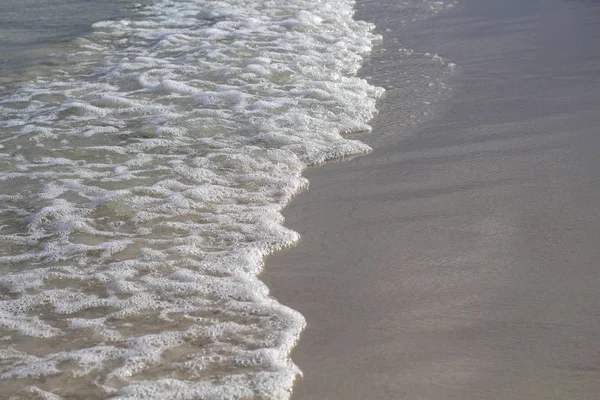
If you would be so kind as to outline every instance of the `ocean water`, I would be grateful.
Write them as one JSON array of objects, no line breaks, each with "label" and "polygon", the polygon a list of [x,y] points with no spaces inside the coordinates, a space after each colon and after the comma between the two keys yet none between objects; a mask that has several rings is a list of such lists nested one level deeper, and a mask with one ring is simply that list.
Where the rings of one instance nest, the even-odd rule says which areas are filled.
[{"label": "ocean water", "polygon": [[27,71],[33,76],[41,70],[60,66],[64,61],[63,57],[71,48],[73,38],[92,32],[92,24],[101,20],[135,18],[137,9],[150,2],[146,0],[109,0],[100,2],[91,0],[3,0],[0,4],[0,81],[5,83],[12,80],[20,80]]},{"label": "ocean water", "polygon": [[[298,242],[298,234],[284,227],[281,210],[295,194],[309,185],[301,173],[307,166],[371,150],[354,136],[370,131],[368,122],[376,112],[376,100],[385,91],[356,76],[364,60],[381,39],[371,24],[354,19],[353,0],[244,1],[166,0],[140,2],[114,1],[100,5],[93,1],[51,1],[43,7],[29,0],[2,4],[0,108],[0,397],[13,399],[149,399],[223,399],[288,398],[299,370],[288,356],[305,324],[303,316],[273,299],[259,277],[265,255]],[[400,2],[408,21],[440,12],[455,2],[413,0]],[[398,57],[414,55],[406,48]]]}]

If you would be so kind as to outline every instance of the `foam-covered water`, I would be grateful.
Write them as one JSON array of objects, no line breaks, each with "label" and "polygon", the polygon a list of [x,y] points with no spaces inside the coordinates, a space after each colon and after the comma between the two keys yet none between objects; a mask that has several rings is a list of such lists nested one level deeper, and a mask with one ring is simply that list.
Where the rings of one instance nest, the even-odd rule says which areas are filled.
[{"label": "foam-covered water", "polygon": [[378,38],[370,24],[353,19],[353,0],[244,1],[162,0],[140,9],[137,19],[97,22],[88,36],[75,40],[74,51],[49,73],[19,85],[4,85],[0,102],[0,398],[117,398],[121,399],[286,398],[299,371],[288,355],[305,323],[302,315],[276,302],[258,277],[265,255],[298,241],[298,234],[284,227],[280,211],[293,195],[309,184],[300,174],[307,165],[369,151],[369,146],[344,136],[348,133],[366,131],[382,90],[355,76],[363,59]]},{"label": "foam-covered water", "polygon": [[354,76],[375,38],[368,23],[354,21],[351,1],[228,1],[161,1],[144,9],[142,19],[96,22],[93,35],[79,40],[78,48],[52,77],[42,77],[5,95],[0,101],[2,135],[0,141],[2,199],[0,324],[2,328],[2,396],[30,393],[64,396],[135,398],[286,398],[298,371],[287,356],[304,324],[303,316],[277,303],[257,277],[264,255],[296,242],[298,235],[282,226],[281,207],[308,182],[299,175],[306,165],[370,150],[365,144],[343,138],[342,133],[365,130],[381,90]]}]

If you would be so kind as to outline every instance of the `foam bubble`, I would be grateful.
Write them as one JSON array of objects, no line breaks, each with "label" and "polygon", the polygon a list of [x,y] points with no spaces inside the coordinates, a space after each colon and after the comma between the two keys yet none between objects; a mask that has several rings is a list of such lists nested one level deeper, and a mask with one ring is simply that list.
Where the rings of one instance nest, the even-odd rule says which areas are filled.
[{"label": "foam bubble", "polygon": [[309,184],[300,174],[307,165],[369,151],[368,145],[345,137],[348,132],[369,131],[367,123],[375,112],[375,99],[383,92],[355,75],[375,39],[370,24],[353,20],[352,0],[296,0],[277,4],[236,0],[160,1],[140,11],[140,19],[98,22],[62,70],[21,87],[0,101],[2,120],[0,183],[3,189],[0,230],[2,272],[0,279],[0,324],[7,347],[0,351],[1,396],[18,396],[25,390],[44,398],[67,398],[85,393],[101,398],[287,398],[299,370],[288,356],[306,322],[300,314],[276,302],[258,277],[265,255],[297,242],[298,234],[284,227],[281,210],[293,196]]}]

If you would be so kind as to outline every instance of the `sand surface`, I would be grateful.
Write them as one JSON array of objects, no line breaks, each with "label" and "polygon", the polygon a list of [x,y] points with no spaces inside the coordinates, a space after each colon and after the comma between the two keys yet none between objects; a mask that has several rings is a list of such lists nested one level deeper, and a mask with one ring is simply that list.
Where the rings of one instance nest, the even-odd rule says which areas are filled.
[{"label": "sand surface", "polygon": [[[293,399],[595,399],[600,395],[600,50],[600,3],[596,1],[528,0],[472,0],[463,8],[400,30],[394,26],[394,6],[361,1],[359,16],[376,23],[384,36],[383,47],[366,66],[363,74],[372,76],[372,82],[390,89],[380,105],[381,112],[367,141],[375,150],[369,155],[308,170],[310,190],[298,196],[286,210],[287,225],[303,235],[299,246],[268,258],[264,279],[278,300],[304,314],[308,324],[292,357],[304,372]],[[413,106],[402,87],[403,66],[394,61],[398,46],[441,54],[459,65],[463,72],[452,80],[453,96],[437,105],[435,117],[416,125],[406,124],[406,109]]]}]

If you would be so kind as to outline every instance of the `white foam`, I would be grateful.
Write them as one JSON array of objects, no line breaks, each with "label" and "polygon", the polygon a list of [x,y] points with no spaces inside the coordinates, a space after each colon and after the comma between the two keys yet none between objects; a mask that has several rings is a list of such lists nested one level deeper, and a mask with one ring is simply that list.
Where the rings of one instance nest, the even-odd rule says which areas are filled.
[{"label": "white foam", "polygon": [[69,396],[71,389],[58,383],[68,375],[73,388],[116,398],[287,398],[299,370],[288,357],[304,324],[303,316],[272,300],[265,285],[256,276],[262,269],[264,256],[298,241],[298,234],[284,227],[280,211],[294,194],[309,184],[300,174],[307,165],[369,151],[368,145],[344,137],[345,132],[366,131],[382,90],[355,76],[374,39],[371,24],[353,20],[352,0],[295,0],[283,3],[199,0],[195,2],[162,0],[142,10],[139,20],[98,22],[92,35],[82,40],[70,64],[54,76],[42,77],[0,100],[3,156],[0,183],[5,190],[0,207],[3,275],[0,279],[0,325],[13,345],[1,352],[0,376],[7,382],[0,396],[9,395],[27,377],[44,377],[27,389],[42,397]]}]

